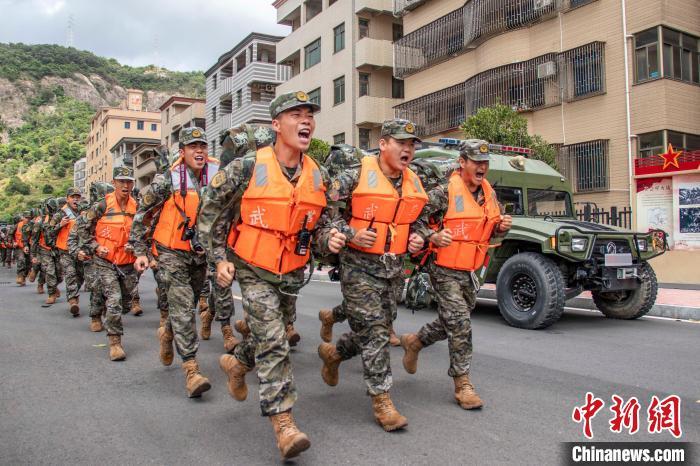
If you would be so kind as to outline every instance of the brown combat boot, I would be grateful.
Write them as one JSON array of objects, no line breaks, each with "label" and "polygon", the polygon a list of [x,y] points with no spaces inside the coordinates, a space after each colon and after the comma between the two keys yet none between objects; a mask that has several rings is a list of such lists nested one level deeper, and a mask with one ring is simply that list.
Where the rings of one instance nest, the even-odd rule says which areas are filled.
[{"label": "brown combat boot", "polygon": [[159,339],[160,346],[160,350],[159,355],[161,363],[165,366],[169,366],[172,364],[174,355],[173,346],[173,339],[175,335],[164,326],[158,328],[157,335]]},{"label": "brown combat boot", "polygon": [[169,314],[168,310],[166,310],[160,309],[160,321],[159,325],[160,327],[164,326],[167,321]]},{"label": "brown combat boot", "polygon": [[388,392],[386,392],[381,394],[372,396],[373,413],[376,421],[384,430],[388,432],[404,428],[408,423],[407,419],[397,411],[391,400]]},{"label": "brown combat boot", "polygon": [[38,284],[37,287],[37,294],[44,294],[44,288],[43,284]]},{"label": "brown combat boot", "polygon": [[220,357],[219,361],[221,369],[224,371],[228,378],[228,382],[227,386],[230,394],[233,398],[239,401],[243,401],[247,398],[248,390],[245,380],[245,375],[252,369],[246,366],[233,356],[228,354],[225,354]]},{"label": "brown combat boot", "polygon": [[236,320],[234,324],[234,328],[245,338],[250,334],[250,329],[247,323],[244,318],[243,320]]},{"label": "brown combat boot", "polygon": [[56,298],[59,298],[61,295],[61,293],[59,289],[57,287],[55,294]]},{"label": "brown combat boot", "polygon": [[77,298],[71,298],[67,301],[70,306],[69,310],[72,316],[74,317],[78,317],[80,312],[79,305],[79,299]]},{"label": "brown combat boot", "polygon": [[463,409],[467,410],[479,408],[483,407],[483,402],[475,390],[470,380],[468,375],[461,375],[463,376],[454,377],[455,393],[455,398],[458,403]]},{"label": "brown combat boot", "polygon": [[143,310],[141,306],[140,305],[140,300],[138,299],[133,299],[131,305],[131,313],[135,316],[140,316],[143,314]]},{"label": "brown combat boot", "polygon": [[[200,311],[201,327],[200,333],[202,340],[209,340],[211,335],[211,328],[212,322],[214,317],[212,313],[208,311],[208,307],[207,309],[201,312]],[[200,309],[201,307],[201,299],[200,301]]]},{"label": "brown combat boot", "polygon": [[190,398],[199,397],[205,392],[211,388],[211,386],[207,378],[201,375],[196,359],[191,359],[187,361],[184,361],[182,365],[186,378],[186,389]]},{"label": "brown combat boot", "polygon": [[299,430],[295,423],[290,410],[286,412],[270,416],[270,420],[273,426],[276,437],[278,447],[283,458],[287,459],[295,457],[310,447],[310,442],[308,436]]},{"label": "brown combat boot", "polygon": [[37,276],[37,274],[33,267],[31,269],[28,275],[28,281],[32,284],[35,280]]},{"label": "brown combat boot", "polygon": [[333,311],[329,309],[324,309],[319,312],[318,318],[321,322],[320,335],[321,339],[325,342],[330,343],[332,339],[332,332],[333,326],[335,322],[333,316]]},{"label": "brown combat boot", "polygon": [[401,341],[400,340],[397,336],[394,330],[393,325],[389,327],[389,344],[394,347],[397,347],[401,345]]},{"label": "brown combat boot", "polygon": [[323,379],[326,384],[330,386],[336,386],[339,380],[339,366],[342,361],[335,345],[323,342],[318,346],[318,354],[323,362],[321,373]]},{"label": "brown combat boot", "polygon": [[99,317],[93,317],[91,318],[90,329],[92,332],[100,332],[104,330],[101,317],[97,316]]},{"label": "brown combat boot", "polygon": [[234,335],[232,328],[230,324],[225,324],[227,325],[222,325],[221,330],[224,342],[224,348],[227,353],[231,353],[240,342]]},{"label": "brown combat boot", "polygon": [[17,279],[17,283],[20,287],[24,287],[26,284],[26,280],[25,276],[18,275]]},{"label": "brown combat boot", "polygon": [[44,304],[44,306],[46,306],[53,305],[56,301],[57,297],[57,293],[55,293],[47,296],[47,298]]},{"label": "brown combat boot", "polygon": [[416,370],[417,370],[418,356],[419,351],[424,347],[417,334],[406,334],[401,337],[400,341],[405,353],[403,357],[403,365],[406,371],[410,374],[415,374]]},{"label": "brown combat boot", "polygon": [[126,359],[126,355],[121,344],[121,335],[108,335],[109,342],[110,360],[113,361],[122,361]]},{"label": "brown combat boot", "polygon": [[299,333],[297,332],[292,323],[288,323],[286,327],[286,335],[289,345],[292,347],[296,346],[299,342],[301,337]]},{"label": "brown combat boot", "polygon": [[209,308],[207,297],[201,296],[199,298],[199,303],[198,305],[200,314],[201,313],[206,312]]}]

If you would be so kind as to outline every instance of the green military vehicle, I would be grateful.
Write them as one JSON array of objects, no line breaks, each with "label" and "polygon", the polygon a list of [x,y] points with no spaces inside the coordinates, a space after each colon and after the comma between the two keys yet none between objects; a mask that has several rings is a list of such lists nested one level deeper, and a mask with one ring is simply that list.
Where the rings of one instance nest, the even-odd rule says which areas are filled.
[{"label": "green military vehicle", "polygon": [[[490,167],[487,176],[506,212],[513,216],[513,226],[497,247],[490,249],[486,264],[476,273],[482,283],[495,283],[499,310],[504,319],[512,326],[529,329],[545,328],[556,322],[563,312],[565,302],[586,290],[591,291],[595,305],[606,317],[618,319],[634,319],[645,315],[653,306],[657,293],[657,279],[648,260],[666,251],[666,235],[660,230],[640,233],[576,219],[570,183],[558,172],[544,162],[526,158],[529,149],[490,145]],[[424,159],[433,163],[445,174],[455,167],[460,139],[442,139],[436,144],[427,142],[415,154],[416,160]]]}]

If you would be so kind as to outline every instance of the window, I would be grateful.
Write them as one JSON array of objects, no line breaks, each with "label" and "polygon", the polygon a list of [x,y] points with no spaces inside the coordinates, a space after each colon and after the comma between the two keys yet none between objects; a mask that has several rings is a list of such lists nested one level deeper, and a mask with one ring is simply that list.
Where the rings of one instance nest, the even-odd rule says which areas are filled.
[{"label": "window", "polygon": [[211,115],[212,121],[213,123],[217,121],[217,108],[215,105],[213,108],[212,106]]},{"label": "window", "polygon": [[343,23],[334,28],[334,53],[337,53],[345,48],[345,27],[344,23]]},{"label": "window", "polygon": [[641,159],[647,157],[664,152],[663,135],[663,131],[656,131],[658,132],[647,133],[639,135],[639,151],[638,155]]},{"label": "window", "polygon": [[636,82],[640,82],[660,77],[659,68],[658,45],[658,32],[657,27],[649,30],[641,32],[635,35],[635,56]]},{"label": "window", "polygon": [[320,106],[321,104],[321,99],[320,88],[317,88],[307,93],[310,103],[315,103]]},{"label": "window", "polygon": [[152,125],[151,123],[151,131],[157,131],[157,124],[153,123]]},{"label": "window", "polygon": [[370,138],[370,129],[364,128],[360,128],[359,131],[359,143],[360,149],[365,150],[369,150]]},{"label": "window", "polygon": [[572,57],[574,85],[574,97],[579,97],[597,93],[602,90],[602,66],[601,51],[593,49],[583,48],[583,50]]},{"label": "window", "polygon": [[392,41],[394,41],[395,42],[403,37],[403,25],[399,23],[392,23]]},{"label": "window", "polygon": [[328,5],[329,7],[335,3],[336,3],[337,0],[329,0]]},{"label": "window", "polygon": [[546,215],[555,216],[569,217],[573,215],[570,208],[571,204],[569,192],[540,189],[527,189],[528,201],[528,212],[530,216],[544,216]]},{"label": "window", "polygon": [[169,123],[170,109],[168,108],[165,113],[166,118],[164,119],[166,119],[166,123]]},{"label": "window", "polygon": [[242,89],[238,89],[236,93],[236,102],[237,108],[241,108],[242,106]]},{"label": "window", "polygon": [[360,18],[359,21],[359,39],[357,40],[367,37],[369,37],[369,25],[370,21],[368,19]]},{"label": "window", "polygon": [[666,28],[662,26],[663,46],[663,73],[665,77],[698,83],[698,39],[690,35]]},{"label": "window", "polygon": [[305,47],[305,69],[308,69],[321,61],[321,39],[319,38]]},{"label": "window", "polygon": [[400,79],[394,78],[392,75],[392,98],[399,99],[403,99],[404,97],[404,81]]},{"label": "window", "polygon": [[700,135],[696,135],[669,130],[662,130],[638,135],[638,158],[644,158],[651,157],[666,152],[669,143],[675,150],[686,151],[695,151],[700,149]]},{"label": "window", "polygon": [[141,120],[137,120],[137,129],[140,130],[144,130],[144,121]]},{"label": "window", "polygon": [[513,187],[498,186],[494,188],[498,201],[503,205],[506,213],[512,215],[524,215],[523,202],[523,194],[521,188]]},{"label": "window", "polygon": [[369,73],[365,73],[359,72],[359,97],[366,96],[370,93],[369,87],[370,75]]},{"label": "window", "polygon": [[340,133],[333,136],[333,144],[335,145],[340,144],[344,144],[345,142],[345,133]]},{"label": "window", "polygon": [[214,90],[216,90],[218,85],[218,75],[216,72],[212,77],[212,85]]},{"label": "window", "polygon": [[345,87],[344,76],[341,77],[334,80],[334,105],[336,105],[345,102]]},{"label": "window", "polygon": [[124,129],[130,129],[131,125],[131,122],[127,121],[125,121],[124,124]]},{"label": "window", "polygon": [[569,145],[561,146],[559,160],[563,174],[571,179],[575,192],[589,192],[604,191],[608,189],[608,140],[596,140]]}]

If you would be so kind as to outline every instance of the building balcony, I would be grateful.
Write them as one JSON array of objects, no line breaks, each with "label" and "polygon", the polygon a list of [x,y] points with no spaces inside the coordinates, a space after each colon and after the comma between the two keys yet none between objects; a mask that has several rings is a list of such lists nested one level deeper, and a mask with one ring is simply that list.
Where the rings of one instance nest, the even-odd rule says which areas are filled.
[{"label": "building balcony", "polygon": [[393,11],[393,4],[392,0],[356,0],[355,5],[355,12],[356,14],[364,12],[375,13],[386,13],[391,14]]},{"label": "building balcony", "polygon": [[224,79],[220,84],[221,92],[220,96],[233,93],[247,85],[251,82],[264,82],[274,84],[279,84],[288,80],[291,76],[291,70],[289,66],[263,62],[253,62],[231,77]]},{"label": "building balcony", "polygon": [[277,23],[279,24],[290,25],[301,16],[301,9],[303,2],[302,0],[279,0],[273,4],[277,10]]},{"label": "building balcony", "polygon": [[393,67],[393,51],[392,42],[387,40],[374,39],[370,38],[364,38],[357,42],[356,49],[356,67],[359,68],[368,66],[374,69],[387,68]]},{"label": "building balcony", "polygon": [[401,99],[397,99],[385,97],[363,96],[357,100],[356,115],[356,125],[365,125],[369,124],[376,125],[381,125],[384,121],[393,117],[393,107],[401,102]]},{"label": "building balcony", "polygon": [[233,127],[246,123],[268,123],[271,121],[269,108],[270,102],[244,102],[241,108],[234,109],[232,113],[226,114],[220,117],[221,129],[225,131]]},{"label": "building balcony", "polygon": [[393,12],[395,16],[401,16],[423,4],[429,0],[393,0]]}]

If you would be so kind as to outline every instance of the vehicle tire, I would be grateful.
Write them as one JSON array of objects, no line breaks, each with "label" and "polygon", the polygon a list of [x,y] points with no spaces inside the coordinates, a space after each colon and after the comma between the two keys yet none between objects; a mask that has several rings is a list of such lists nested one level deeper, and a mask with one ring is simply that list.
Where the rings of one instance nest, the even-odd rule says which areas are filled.
[{"label": "vehicle tire", "polygon": [[629,320],[638,318],[648,313],[654,305],[658,290],[657,278],[653,269],[647,262],[643,262],[640,269],[641,284],[639,288],[632,290],[625,290],[612,292],[592,291],[593,300],[597,308],[608,318]]},{"label": "vehicle tire", "polygon": [[498,274],[496,290],[498,305],[501,314],[508,324],[515,327],[527,329],[540,329],[548,327],[557,321],[563,312],[565,300],[565,286],[562,274],[555,262],[542,254],[531,252],[524,252],[511,257],[505,263]]}]

